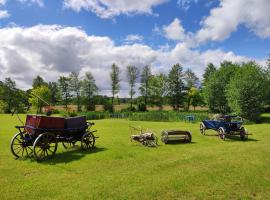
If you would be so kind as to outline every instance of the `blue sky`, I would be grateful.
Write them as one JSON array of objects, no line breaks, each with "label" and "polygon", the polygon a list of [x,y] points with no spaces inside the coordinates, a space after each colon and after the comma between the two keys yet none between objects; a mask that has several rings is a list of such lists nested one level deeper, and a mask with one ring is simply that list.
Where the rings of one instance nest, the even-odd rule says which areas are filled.
[{"label": "blue sky", "polygon": [[[57,76],[47,75],[47,70],[54,71],[57,75],[66,73],[70,70],[75,70],[82,74],[90,69],[96,77],[100,76],[100,70],[105,71],[109,70],[109,62],[115,62],[124,69],[124,65],[133,64],[139,67],[148,64],[152,66],[154,72],[167,72],[173,63],[179,62],[186,68],[192,68],[200,77],[208,61],[217,64],[225,59],[235,62],[255,60],[262,64],[270,52],[270,0],[264,0],[173,0],[147,0],[141,1],[119,0],[111,1],[105,0],[0,0],[0,69],[2,73],[0,79],[4,78],[4,74],[13,77],[21,87],[26,88],[30,85],[30,81],[24,81],[25,77],[31,78],[38,74],[44,74],[46,80],[53,80]],[[78,66],[68,66],[65,58],[68,54],[71,63]],[[9,50],[15,56],[12,62],[8,60]],[[74,42],[66,46],[60,40]],[[23,66],[21,71],[12,68],[19,65]],[[54,52],[54,56],[48,54],[50,47]],[[24,71],[32,71],[31,75],[26,75]],[[88,59],[92,55],[96,55],[95,59]],[[108,56],[104,55],[101,53],[108,51]],[[33,41],[39,46],[34,48]],[[108,81],[105,75],[101,79]],[[98,81],[99,85],[104,85],[102,81]],[[80,40],[85,40],[83,46]],[[52,57],[49,62],[46,57]]]}]

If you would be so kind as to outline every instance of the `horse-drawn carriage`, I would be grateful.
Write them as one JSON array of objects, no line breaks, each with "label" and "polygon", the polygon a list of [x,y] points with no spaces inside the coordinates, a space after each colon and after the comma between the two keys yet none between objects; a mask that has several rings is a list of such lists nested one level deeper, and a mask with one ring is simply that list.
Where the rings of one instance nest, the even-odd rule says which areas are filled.
[{"label": "horse-drawn carriage", "polygon": [[205,133],[207,129],[211,129],[217,131],[220,138],[224,140],[225,140],[226,137],[234,135],[239,135],[242,140],[246,140],[248,137],[248,133],[246,129],[242,126],[243,122],[243,119],[240,117],[238,116],[226,115],[220,117],[216,120],[203,120],[200,125],[200,131],[202,135],[205,135]]},{"label": "horse-drawn carriage", "polygon": [[58,142],[62,142],[64,148],[68,149],[74,146],[76,142],[80,141],[82,150],[87,150],[93,148],[95,144],[95,137],[93,133],[97,131],[91,131],[90,129],[95,123],[87,123],[85,116],[79,117],[66,118],[60,117],[52,117],[36,115],[27,115],[26,122],[24,126],[15,126],[19,131],[12,139],[10,147],[13,155],[17,158],[28,156],[32,153],[37,160],[42,160],[55,154],[58,146]]}]

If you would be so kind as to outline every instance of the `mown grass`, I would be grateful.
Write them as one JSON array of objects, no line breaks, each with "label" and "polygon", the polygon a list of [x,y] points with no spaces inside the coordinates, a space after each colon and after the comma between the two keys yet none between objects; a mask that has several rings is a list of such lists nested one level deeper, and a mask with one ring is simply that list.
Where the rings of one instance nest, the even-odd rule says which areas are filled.
[{"label": "mown grass", "polygon": [[[9,150],[9,142],[16,131],[13,126],[19,123],[15,116],[7,115],[0,115],[0,199],[118,199],[238,199],[270,199],[270,136],[269,132],[270,124],[265,123],[246,126],[253,135],[245,143],[235,138],[223,141],[214,136],[215,132],[208,131],[211,136],[200,136],[198,129],[198,123],[170,122],[146,122],[130,121],[122,119],[109,119],[96,121],[96,128],[100,137],[97,141],[96,150],[91,152],[83,152],[78,149],[67,151],[60,146],[54,159],[40,163],[30,159],[15,161]],[[129,125],[135,126],[139,125],[145,128],[150,128],[160,136],[161,129],[177,129],[190,130],[193,134],[193,142],[189,144],[176,144],[166,145],[162,144],[157,148],[146,148],[129,140]],[[270,115],[265,115],[267,119]]]}]

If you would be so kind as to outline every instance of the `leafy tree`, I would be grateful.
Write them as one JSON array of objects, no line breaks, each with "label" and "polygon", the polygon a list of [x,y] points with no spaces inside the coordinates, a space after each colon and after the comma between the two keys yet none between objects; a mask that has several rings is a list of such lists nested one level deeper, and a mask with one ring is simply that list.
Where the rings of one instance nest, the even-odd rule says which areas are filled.
[{"label": "leafy tree", "polygon": [[170,99],[170,102],[174,109],[175,110],[179,110],[179,108],[183,105],[184,95],[184,91],[183,93],[184,87],[184,83],[183,81],[184,75],[182,67],[180,64],[175,64],[170,71],[168,77],[168,95]]},{"label": "leafy tree", "polygon": [[226,95],[229,104],[233,111],[246,118],[253,121],[258,121],[258,120],[263,109],[265,97],[267,90],[267,83],[265,75],[261,67],[260,67],[254,62],[250,62],[242,65],[242,67],[236,72],[234,77],[230,81],[227,87],[226,91]]},{"label": "leafy tree", "polygon": [[203,83],[206,84],[211,76],[213,73],[214,75],[214,71],[215,73],[217,69],[216,68],[212,63],[209,63],[206,69],[205,70],[204,74],[203,75]]},{"label": "leafy tree", "polygon": [[70,87],[71,91],[75,93],[76,96],[77,110],[79,113],[81,110],[81,93],[82,83],[79,79],[79,74],[75,72],[71,72],[70,77],[69,75],[70,83]]},{"label": "leafy tree", "polygon": [[66,109],[66,111],[68,110],[68,106],[71,96],[70,92],[71,92],[69,85],[70,79],[69,77],[61,76],[60,76],[58,80],[59,89],[61,94],[61,99],[62,99]]},{"label": "leafy tree", "polygon": [[4,112],[10,113],[12,109],[13,108],[17,106],[18,100],[18,95],[16,87],[16,83],[10,78],[6,78],[4,82],[3,84],[2,82],[2,96],[3,100],[6,104],[6,109],[8,109]]},{"label": "leafy tree", "polygon": [[49,102],[51,97],[51,93],[49,88],[47,87],[49,86],[42,85],[32,90],[31,92],[29,101],[33,106],[37,108],[37,112],[40,113],[42,112],[42,107],[46,105],[49,105],[45,102]]},{"label": "leafy tree", "polygon": [[127,66],[127,75],[130,88],[129,92],[130,98],[130,109],[131,111],[133,107],[132,103],[133,105],[133,97],[135,94],[135,87],[136,79],[138,78],[139,72],[138,68],[137,68],[134,66]]},{"label": "leafy tree", "polygon": [[164,103],[164,96],[165,98],[167,87],[166,89],[167,84],[166,86],[167,77],[163,74],[157,74],[159,75],[151,76],[151,77],[149,81],[149,87],[150,103],[153,105],[159,106],[160,111],[161,110]]},{"label": "leafy tree", "polygon": [[50,90],[51,95],[50,100],[51,104],[54,105],[56,104],[59,98],[59,90],[58,86],[56,82],[49,82],[48,86]]},{"label": "leafy tree", "polygon": [[119,67],[117,65],[113,64],[111,68],[112,71],[111,71],[110,75],[111,79],[112,95],[112,105],[114,105],[114,99],[116,94],[118,94],[120,87],[119,81],[120,83],[119,74]]},{"label": "leafy tree", "polygon": [[230,112],[230,108],[227,101],[225,91],[226,93],[226,87],[230,80],[234,75],[240,67],[238,64],[234,64],[230,62],[224,61],[225,62],[221,63],[221,67],[212,74],[207,82],[205,82],[204,91],[205,99],[209,108],[210,112],[217,112],[225,114],[226,113]]},{"label": "leafy tree", "polygon": [[197,106],[202,105],[203,103],[203,98],[201,94],[201,91],[198,89],[194,87],[192,87],[188,92],[188,96],[190,104],[191,105],[192,105],[195,112],[196,105]]},{"label": "leafy tree", "polygon": [[142,97],[143,95],[145,107],[147,107],[147,103],[149,94],[149,82],[152,75],[150,66],[145,66],[143,69],[142,73],[141,74],[141,83],[140,90]]},{"label": "leafy tree", "polygon": [[194,72],[190,69],[188,69],[184,74],[184,79],[186,83],[187,88],[189,89],[193,87],[196,87],[199,83],[199,79]]},{"label": "leafy tree", "polygon": [[38,75],[33,81],[32,87],[35,88],[39,87],[43,85],[48,85],[41,76]]},{"label": "leafy tree", "polygon": [[87,72],[83,81],[82,84],[83,93],[86,98],[86,108],[88,111],[93,110],[95,110],[95,105],[94,100],[93,98],[96,93],[97,95],[98,88],[95,83],[95,79],[94,78],[90,72]]}]

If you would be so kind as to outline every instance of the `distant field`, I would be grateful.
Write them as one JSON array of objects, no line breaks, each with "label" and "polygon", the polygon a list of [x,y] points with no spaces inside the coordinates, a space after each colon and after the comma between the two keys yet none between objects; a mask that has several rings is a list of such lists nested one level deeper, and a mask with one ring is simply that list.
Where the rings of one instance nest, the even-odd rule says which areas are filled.
[{"label": "distant field", "polygon": [[[9,148],[10,141],[15,132],[14,125],[20,124],[14,115],[0,115],[0,199],[98,199],[113,199],[117,200],[126,199],[138,200],[167,199],[225,199],[258,199],[265,200],[270,199],[270,123],[265,123],[246,126],[252,134],[249,140],[244,142],[237,139],[220,140],[213,132],[209,131],[210,136],[201,136],[198,130],[199,123],[159,122],[131,122],[127,120],[109,119],[96,121],[95,127],[98,131],[97,148],[91,152],[83,152],[79,149],[65,151],[60,144],[56,155],[53,159],[40,163],[30,159],[22,160],[14,160]],[[159,137],[162,129],[176,129],[191,130],[193,139],[192,144],[177,144],[165,145],[161,143],[158,148],[147,148],[130,141],[129,125],[140,125],[145,128],[151,128]],[[264,120],[270,120],[270,114],[266,114]]]}]

